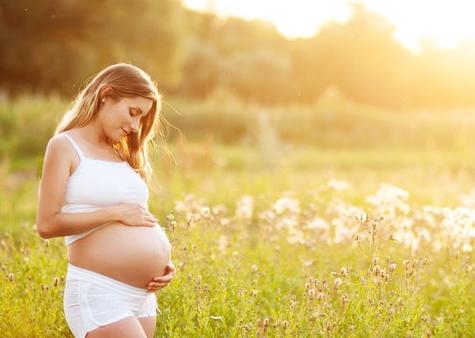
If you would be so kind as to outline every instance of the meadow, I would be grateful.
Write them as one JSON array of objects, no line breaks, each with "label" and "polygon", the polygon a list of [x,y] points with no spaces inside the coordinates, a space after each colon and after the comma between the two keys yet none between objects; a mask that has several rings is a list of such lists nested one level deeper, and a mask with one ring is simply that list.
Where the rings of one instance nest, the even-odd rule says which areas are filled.
[{"label": "meadow", "polygon": [[[378,114],[370,108],[344,104],[330,97],[312,107],[297,109],[295,115],[288,115],[289,107],[269,108],[268,115],[252,114],[263,107],[249,107],[218,98],[195,106],[177,100],[168,106],[181,111],[180,117],[169,116],[187,138],[172,138],[168,146],[176,161],[161,155],[154,159],[157,180],[151,191],[150,209],[160,220],[172,243],[176,276],[170,285],[157,293],[161,313],[157,321],[156,337],[473,337],[475,333],[475,281],[473,249],[475,242],[475,157],[472,149],[471,118],[440,112],[434,120],[425,112],[404,115]],[[43,240],[37,235],[34,223],[42,149],[58,115],[46,111],[60,112],[67,104],[59,99],[24,99],[0,104],[2,127],[0,197],[0,253],[1,277],[0,330],[2,337],[71,337],[62,312],[62,295],[67,262],[62,238]],[[204,122],[215,118],[221,121],[214,129]],[[30,121],[38,121],[33,132]]]}]

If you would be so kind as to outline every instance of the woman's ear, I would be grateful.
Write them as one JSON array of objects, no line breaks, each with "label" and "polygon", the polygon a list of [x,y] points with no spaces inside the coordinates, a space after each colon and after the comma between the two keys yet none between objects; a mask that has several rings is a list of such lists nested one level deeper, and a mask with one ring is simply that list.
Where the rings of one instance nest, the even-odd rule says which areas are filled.
[{"label": "woman's ear", "polygon": [[114,92],[111,86],[109,85],[105,85],[101,88],[100,93],[100,101],[103,105],[107,99],[114,98]]}]

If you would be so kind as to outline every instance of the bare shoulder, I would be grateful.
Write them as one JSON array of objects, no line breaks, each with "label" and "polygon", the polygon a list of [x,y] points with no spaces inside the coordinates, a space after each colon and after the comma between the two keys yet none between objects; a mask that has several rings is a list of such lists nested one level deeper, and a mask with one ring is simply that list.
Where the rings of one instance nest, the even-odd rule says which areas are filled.
[{"label": "bare shoulder", "polygon": [[72,149],[70,141],[65,137],[59,134],[54,136],[48,141],[46,149],[46,153],[53,154],[51,153],[55,154],[58,153],[64,155],[62,156],[67,156],[72,153]]},{"label": "bare shoulder", "polygon": [[69,169],[74,158],[74,149],[72,145],[69,140],[65,137],[60,135],[56,135],[49,139],[46,147],[45,156],[45,162],[53,162],[57,165],[65,166]]}]

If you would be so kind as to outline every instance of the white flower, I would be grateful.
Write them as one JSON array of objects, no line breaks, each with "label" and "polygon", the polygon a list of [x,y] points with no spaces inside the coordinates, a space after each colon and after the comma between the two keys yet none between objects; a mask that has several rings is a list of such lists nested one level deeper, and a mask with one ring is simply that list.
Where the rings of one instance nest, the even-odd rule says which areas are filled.
[{"label": "white flower", "polygon": [[344,181],[334,180],[332,179],[328,181],[327,186],[327,187],[336,191],[339,192],[346,190],[347,190],[350,188],[350,184],[348,182]]}]

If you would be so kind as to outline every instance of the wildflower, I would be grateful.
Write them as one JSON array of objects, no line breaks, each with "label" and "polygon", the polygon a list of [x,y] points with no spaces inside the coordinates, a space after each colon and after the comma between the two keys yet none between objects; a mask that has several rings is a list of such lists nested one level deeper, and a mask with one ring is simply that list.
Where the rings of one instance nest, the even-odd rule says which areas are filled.
[{"label": "wildflower", "polygon": [[316,312],[313,312],[313,317],[315,318],[320,317],[324,317],[325,315],[325,314],[318,311],[314,311]]},{"label": "wildflower", "polygon": [[202,207],[200,213],[201,211],[201,215],[206,218],[210,217],[211,213],[210,208],[205,206],[206,207]]},{"label": "wildflower", "polygon": [[13,282],[15,278],[14,274],[12,273],[10,273],[8,278],[9,278],[10,281]]},{"label": "wildflower", "polygon": [[58,277],[54,277],[54,282],[53,283],[55,288],[57,286],[59,282],[59,278]]},{"label": "wildflower", "polygon": [[251,296],[254,297],[257,295],[258,291],[254,289],[252,289],[250,293]]},{"label": "wildflower", "polygon": [[270,323],[270,322],[269,318],[265,318],[263,321],[263,323],[262,323],[264,327],[268,327]]},{"label": "wildflower", "polygon": [[392,241],[398,241],[398,240],[395,236],[394,234],[390,234],[390,235],[388,239]]},{"label": "wildflower", "polygon": [[256,264],[253,264],[251,267],[251,271],[254,273],[258,271],[258,268]]},{"label": "wildflower", "polygon": [[329,228],[329,224],[324,220],[320,218],[316,217],[317,218],[313,218],[307,225],[308,230],[309,229],[313,229],[328,230]]},{"label": "wildflower", "polygon": [[173,212],[169,214],[168,214],[166,218],[167,220],[171,222],[172,221],[174,220],[174,216]]},{"label": "wildflower", "polygon": [[305,266],[308,267],[313,265],[313,261],[311,260],[305,260],[304,263]]},{"label": "wildflower", "polygon": [[381,270],[380,266],[379,265],[375,265],[373,268],[373,273],[377,276],[380,274]]},{"label": "wildflower", "polygon": [[288,197],[283,197],[281,198],[275,202],[272,209],[278,214],[282,214],[286,211],[297,214],[300,213],[300,208],[299,201],[296,199]]},{"label": "wildflower", "polygon": [[342,300],[342,304],[344,305],[348,303],[349,299],[349,298],[347,294],[344,294],[341,299]]},{"label": "wildflower", "polygon": [[310,298],[314,298],[316,294],[316,293],[315,289],[311,288],[307,290],[307,294],[309,297]]},{"label": "wildflower", "polygon": [[394,263],[390,263],[389,266],[389,271],[391,272],[395,271],[396,267],[396,264]]},{"label": "wildflower", "polygon": [[403,260],[403,264],[406,270],[409,268],[410,262],[409,260]]},{"label": "wildflower", "polygon": [[342,276],[347,276],[349,273],[349,269],[346,267],[342,267],[340,271]]},{"label": "wildflower", "polygon": [[462,251],[465,252],[472,252],[473,248],[471,244],[467,243],[464,243],[462,247]]},{"label": "wildflower", "polygon": [[339,287],[342,283],[342,280],[340,278],[336,278],[334,281],[334,287],[335,289]]},{"label": "wildflower", "polygon": [[219,238],[218,243],[219,250],[223,252],[226,248],[228,245],[228,241],[226,237],[226,236],[223,235]]},{"label": "wildflower", "polygon": [[318,292],[316,296],[317,301],[318,300],[321,300],[325,298],[325,294],[322,292]]},{"label": "wildflower", "polygon": [[238,218],[251,219],[253,214],[254,202],[254,201],[252,196],[243,196],[237,201],[236,206],[236,217]]},{"label": "wildflower", "polygon": [[283,326],[284,330],[288,328],[289,326],[289,322],[286,320],[285,319],[282,323],[282,328]]},{"label": "wildflower", "polygon": [[182,213],[186,212],[188,208],[187,208],[186,204],[180,201],[176,201],[175,204],[175,208],[174,208],[178,213]]},{"label": "wildflower", "polygon": [[213,215],[218,215],[222,214],[222,215],[227,213],[227,208],[223,205],[220,204],[213,207],[212,210]]},{"label": "wildflower", "polygon": [[368,217],[367,213],[361,210],[362,211],[358,211],[360,212],[355,213],[354,217],[356,221],[362,222],[366,222],[368,218]]},{"label": "wildflower", "polygon": [[223,219],[220,219],[220,222],[221,226],[228,226],[230,223],[229,219],[225,218],[221,218]]},{"label": "wildflower", "polygon": [[377,264],[379,259],[377,258],[379,257],[373,257],[372,260],[372,265],[376,265]]},{"label": "wildflower", "polygon": [[327,182],[327,186],[328,188],[336,191],[336,192],[340,192],[346,190],[350,188],[350,184],[349,183],[345,181],[341,181],[335,180],[332,179]]}]

